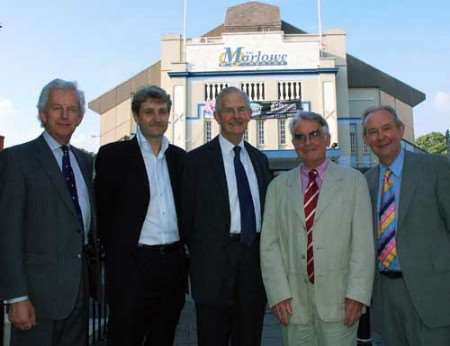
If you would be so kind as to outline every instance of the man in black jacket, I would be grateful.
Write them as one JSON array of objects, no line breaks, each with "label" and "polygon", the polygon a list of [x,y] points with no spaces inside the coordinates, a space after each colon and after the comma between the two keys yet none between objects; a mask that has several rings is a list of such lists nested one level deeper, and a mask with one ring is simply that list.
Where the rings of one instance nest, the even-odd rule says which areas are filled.
[{"label": "man in black jacket", "polygon": [[98,219],[99,231],[106,253],[106,292],[110,310],[110,319],[108,345],[120,346],[149,345],[168,346],[173,345],[175,330],[184,301],[187,271],[184,247],[180,240],[180,223],[178,223],[181,174],[185,157],[185,151],[170,144],[164,134],[167,129],[171,105],[170,96],[162,89],[156,86],[147,86],[137,91],[132,100],[132,112],[137,125],[137,135],[130,140],[112,143],[101,147],[97,157],[95,187],[98,206]]},{"label": "man in black jacket", "polygon": [[231,87],[222,90],[216,99],[215,119],[221,127],[220,135],[208,143],[190,152],[187,157],[183,188],[183,226],[191,257],[190,273],[193,297],[196,305],[198,332],[198,342],[200,346],[228,346],[231,339],[231,345],[252,346],[260,345],[262,328],[266,298],[261,276],[259,257],[259,235],[266,188],[271,177],[266,156],[242,139],[251,116],[248,96],[237,88]]}]

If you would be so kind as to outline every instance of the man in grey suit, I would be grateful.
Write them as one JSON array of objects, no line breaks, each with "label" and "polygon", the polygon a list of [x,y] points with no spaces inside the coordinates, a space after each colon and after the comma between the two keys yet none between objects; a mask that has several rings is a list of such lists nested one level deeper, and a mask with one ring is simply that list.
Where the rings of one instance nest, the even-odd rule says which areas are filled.
[{"label": "man in grey suit", "polygon": [[373,247],[370,200],[367,184],[362,174],[353,169],[337,165],[326,158],[326,149],[330,142],[329,128],[325,118],[312,112],[299,112],[290,122],[293,146],[303,161],[300,166],[280,175],[272,181],[268,188],[260,248],[262,273],[269,304],[282,326],[283,341],[286,346],[306,345],[311,346],[355,346],[358,321],[364,309],[370,302],[374,270]]},{"label": "man in grey suit", "polygon": [[6,149],[0,153],[0,298],[8,303],[8,315],[12,325],[11,346],[85,346],[87,342],[88,301],[86,260],[83,249],[95,227],[91,183],[92,161],[88,155],[69,144],[71,136],[82,120],[85,108],[84,93],[77,89],[76,83],[56,79],[47,84],[41,92],[37,106],[41,123],[45,130],[42,135],[33,141]]},{"label": "man in grey suit", "polygon": [[416,345],[421,346],[429,345],[438,346],[450,345],[450,163],[443,157],[409,152],[401,148],[401,139],[404,133],[404,125],[391,106],[379,106],[368,109],[363,116],[364,138],[381,163],[366,173],[372,199],[374,220],[374,233],[376,246],[377,270],[373,296],[372,319],[374,330],[381,334],[387,345],[392,346]]}]

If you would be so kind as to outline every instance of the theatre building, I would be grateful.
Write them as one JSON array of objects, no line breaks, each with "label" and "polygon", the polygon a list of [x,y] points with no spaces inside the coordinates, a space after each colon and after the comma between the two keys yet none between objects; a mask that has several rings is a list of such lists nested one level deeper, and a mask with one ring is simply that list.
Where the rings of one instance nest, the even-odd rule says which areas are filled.
[{"label": "theatre building", "polygon": [[203,144],[218,134],[219,129],[213,117],[215,97],[223,87],[234,86],[246,92],[250,97],[253,114],[245,137],[251,144],[273,155],[292,153],[292,148],[288,125],[290,116],[298,109],[309,110],[322,114],[328,121],[335,149],[330,149],[329,154],[341,163],[360,168],[368,167],[376,161],[362,141],[361,114],[370,105],[388,104],[396,109],[405,125],[405,144],[414,141],[413,108],[425,99],[424,93],[346,53],[346,32],[338,28],[319,34],[306,32],[282,20],[277,6],[256,2],[249,2],[226,9],[225,22],[200,37],[183,39],[182,35],[168,34],[161,38],[161,59],[142,71],[89,103],[89,108],[101,115],[101,145],[130,136],[136,131],[131,112],[131,97],[138,88],[147,84],[157,84],[170,93],[173,101],[170,126],[167,135],[172,143],[189,150]]}]

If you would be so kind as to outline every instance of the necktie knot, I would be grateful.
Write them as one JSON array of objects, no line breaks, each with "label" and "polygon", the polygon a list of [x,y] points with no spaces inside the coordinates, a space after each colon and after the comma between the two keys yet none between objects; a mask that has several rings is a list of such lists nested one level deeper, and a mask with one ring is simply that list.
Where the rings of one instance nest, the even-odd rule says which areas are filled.
[{"label": "necktie knot", "polygon": [[239,158],[240,156],[241,147],[239,146],[235,146],[233,149],[233,150],[235,154],[235,156]]},{"label": "necktie knot", "polygon": [[388,168],[385,170],[384,177],[388,179],[392,176],[393,173],[391,169],[389,168]]},{"label": "necktie knot", "polygon": [[315,181],[315,179],[316,179],[318,175],[318,171],[315,169],[311,169],[313,170],[310,170],[308,174],[309,176],[310,181]]},{"label": "necktie knot", "polygon": [[69,151],[69,149],[67,145],[63,145],[62,144],[61,149],[63,153],[63,155],[68,155]]}]

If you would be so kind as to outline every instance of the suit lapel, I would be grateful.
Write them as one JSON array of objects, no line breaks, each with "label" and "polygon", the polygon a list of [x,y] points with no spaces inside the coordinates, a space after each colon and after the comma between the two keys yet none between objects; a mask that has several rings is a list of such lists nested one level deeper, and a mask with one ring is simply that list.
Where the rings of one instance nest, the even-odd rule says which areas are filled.
[{"label": "suit lapel", "polygon": [[306,229],[305,223],[304,206],[304,199],[301,184],[300,166],[287,173],[288,174],[287,183],[287,189],[286,194],[290,200],[289,205],[292,206],[292,209],[297,216],[300,221],[301,226]]},{"label": "suit lapel", "polygon": [[377,166],[371,169],[367,172],[366,177],[368,183],[371,199],[373,220],[375,239],[378,237],[378,220],[377,209],[379,189],[379,164]]},{"label": "suit lapel", "polygon": [[330,161],[328,164],[329,165],[320,189],[318,204],[314,218],[316,223],[324,211],[335,199],[336,193],[341,187],[340,181],[342,181],[343,177],[339,175],[339,172],[336,164]]},{"label": "suit lapel", "polygon": [[214,179],[217,183],[221,192],[214,198],[221,198],[225,208],[224,210],[227,212],[227,217],[224,219],[230,221],[229,198],[226,177],[223,159],[219,141],[218,136],[209,143],[207,148],[208,150],[209,161],[211,165]]},{"label": "suit lapel", "polygon": [[79,166],[85,182],[87,186],[90,198],[90,201],[93,194],[93,193],[91,181],[92,174],[89,170],[87,161],[83,155],[85,155],[78,149],[72,146],[71,145],[72,151],[77,161],[78,165]]},{"label": "suit lapel", "polygon": [[167,164],[170,180],[171,185],[174,197],[178,195],[178,190],[177,192],[178,184],[176,184],[176,183],[178,175],[178,168],[175,156],[171,145],[169,145],[169,146],[165,153],[165,156]]},{"label": "suit lapel", "polygon": [[265,191],[264,174],[260,162],[253,149],[248,143],[244,142],[247,152],[248,153],[254,169],[256,177],[257,177],[258,187],[260,199],[261,215],[263,214],[263,210]]},{"label": "suit lapel", "polygon": [[[91,232],[96,232],[96,212],[94,194],[92,180],[92,167],[89,167],[87,160],[84,153],[78,149],[72,146],[72,151],[76,159],[79,166],[84,179],[84,181],[87,187],[88,193],[91,212],[91,223],[90,228]],[[96,239],[96,234],[94,234],[94,239]]]},{"label": "suit lapel", "polygon": [[52,183],[51,185],[55,187],[58,193],[63,201],[76,218],[77,216],[76,211],[74,205],[72,201],[67,187],[60,169],[51,150],[42,135],[36,141],[36,158],[46,172],[50,179]]},{"label": "suit lapel", "polygon": [[401,229],[401,225],[407,213],[408,208],[411,201],[413,197],[417,184],[417,179],[414,177],[417,176],[414,172],[418,172],[422,169],[418,161],[414,158],[413,154],[411,154],[405,151],[404,162],[402,172],[400,194],[400,199],[398,209],[398,214],[397,233]]},{"label": "suit lapel", "polygon": [[[134,172],[136,175],[136,181],[139,185],[144,188],[139,190],[143,191],[148,191],[149,196],[151,193],[149,183],[149,177],[148,177],[144,161],[139,145],[137,141],[136,135],[134,138],[128,141],[129,148],[126,152],[129,160],[130,168],[134,167]],[[147,206],[144,207],[147,208]]]}]

